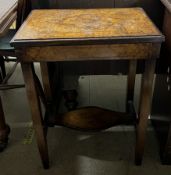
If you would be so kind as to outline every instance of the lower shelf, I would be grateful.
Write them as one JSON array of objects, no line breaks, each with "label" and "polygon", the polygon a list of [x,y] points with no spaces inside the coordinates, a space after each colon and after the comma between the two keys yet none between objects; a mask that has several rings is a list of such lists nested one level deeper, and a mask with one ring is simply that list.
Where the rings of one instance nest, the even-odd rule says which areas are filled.
[{"label": "lower shelf", "polygon": [[50,113],[46,114],[48,115],[46,118],[46,124],[49,126],[55,126],[53,125],[63,126],[74,129],[82,130],[87,131],[96,131],[103,130],[109,128],[113,126],[125,124],[133,124],[135,120],[135,116],[131,113],[132,114],[127,113],[117,112],[110,110],[105,109],[98,107],[82,107],[84,108],[79,108],[76,110],[72,111],[62,114],[57,114],[57,115]]}]

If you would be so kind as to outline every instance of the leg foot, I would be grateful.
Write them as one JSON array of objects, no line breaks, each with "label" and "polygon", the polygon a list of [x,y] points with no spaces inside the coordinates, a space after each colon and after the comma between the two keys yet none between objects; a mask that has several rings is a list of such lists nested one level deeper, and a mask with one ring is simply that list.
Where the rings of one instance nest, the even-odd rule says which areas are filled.
[{"label": "leg foot", "polygon": [[142,160],[140,160],[136,159],[135,162],[136,167],[137,166],[141,166],[142,164]]},{"label": "leg foot", "polygon": [[44,170],[45,169],[49,169],[49,162],[42,162]]},{"label": "leg foot", "polygon": [[8,143],[8,137],[10,132],[10,128],[7,124],[6,127],[6,128],[2,130],[0,130],[0,152],[1,152],[7,147]]}]

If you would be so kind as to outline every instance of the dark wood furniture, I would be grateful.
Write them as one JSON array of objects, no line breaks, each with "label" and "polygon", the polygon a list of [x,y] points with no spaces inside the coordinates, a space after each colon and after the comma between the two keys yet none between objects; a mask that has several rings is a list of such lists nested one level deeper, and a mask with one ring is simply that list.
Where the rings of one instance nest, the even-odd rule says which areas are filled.
[{"label": "dark wood furniture", "polygon": [[[114,61],[111,62],[110,60],[105,62],[99,62],[94,61],[93,63],[88,62],[83,67],[82,64],[77,62],[77,63],[71,62],[73,63],[58,63],[54,64],[48,63],[48,65],[50,72],[50,83],[54,85],[50,86],[54,89],[53,94],[58,93],[60,98],[62,94],[66,100],[66,107],[69,109],[74,108],[77,104],[76,98],[77,96],[75,92],[77,92],[78,79],[80,75],[89,74],[87,75],[96,74],[113,74],[117,75],[119,73],[126,74],[128,70],[128,63],[122,60],[117,61],[116,65]],[[42,8],[47,9],[69,9],[74,8],[72,9],[93,8],[113,8],[138,7],[142,7],[157,26],[160,30],[162,25],[162,20],[163,8],[161,8],[161,4],[160,0],[103,0],[73,0],[75,1],[67,0],[44,0],[46,1],[38,0],[31,0],[32,4],[32,9],[38,9]],[[142,73],[143,65],[140,61],[137,66],[137,73]],[[69,84],[70,86],[65,87],[68,74],[72,77],[67,85]],[[54,79],[58,79],[58,81],[54,82],[52,77],[57,77]],[[61,89],[63,90],[70,89],[64,92],[60,93]],[[66,72],[66,66],[70,68]],[[88,66],[88,69],[84,68]],[[63,86],[63,88],[60,87]]]},{"label": "dark wood furniture", "polygon": [[161,55],[161,64],[159,65],[164,65],[162,69],[164,70],[161,74],[157,74],[156,79],[156,84],[154,90],[154,96],[152,110],[152,122],[155,129],[158,140],[159,141],[160,153],[161,160],[163,164],[171,164],[171,94],[170,90],[171,86],[171,79],[170,81],[171,75],[171,45],[171,0],[161,0],[165,8],[165,12],[163,24],[163,32],[166,38],[165,42],[162,46]]},{"label": "dark wood furniture", "polygon": [[[9,0],[8,2],[4,0],[1,0],[0,3],[1,8],[0,9],[0,38],[4,36],[16,18],[17,14],[17,1],[15,0]],[[8,135],[10,131],[9,126],[6,124],[3,109],[1,99],[0,100],[0,151],[1,151],[6,147],[8,140]],[[0,77],[4,77],[6,76],[5,69],[4,61],[1,57],[0,59],[1,74],[3,74]]]},{"label": "dark wood furniture", "polygon": [[[2,9],[0,11],[0,32],[1,30],[0,37],[0,58],[1,70],[0,74],[2,74],[1,78],[0,79],[0,90],[7,90],[11,89],[24,87],[24,85],[23,84],[19,84],[13,85],[15,84],[10,85],[7,83],[9,79],[12,75],[13,74],[18,63],[17,59],[11,59],[16,62],[12,67],[9,72],[6,73],[5,68],[5,61],[11,61],[7,58],[9,57],[7,56],[16,57],[15,50],[13,49],[15,48],[10,46],[10,41],[13,37],[20,26],[26,14],[25,11],[26,6],[26,2],[25,0],[21,0],[15,1],[17,0],[11,0],[7,2],[3,0],[1,2]],[[0,151],[3,151],[4,149],[7,145],[8,141],[8,137],[10,130],[9,126],[6,124],[3,109],[1,99],[0,102],[0,114],[1,112],[0,121]],[[9,29],[10,25],[14,22],[15,19],[16,21],[16,28],[14,29]]]},{"label": "dark wood furniture", "polygon": [[[145,69],[143,75],[141,92],[140,105],[136,129],[137,135],[135,154],[135,163],[141,165],[145,141],[145,134],[148,117],[150,113],[150,108],[152,93],[152,89],[156,58],[159,57],[161,41],[164,41],[164,37],[154,25],[141,8],[126,8],[124,9],[95,9],[73,10],[33,10],[10,43],[15,47],[18,58],[21,63],[26,86],[27,93],[29,101],[38,145],[44,169],[49,167],[49,161],[47,145],[46,134],[37,91],[35,77],[33,62],[39,62],[43,63],[50,62],[80,61],[83,65],[85,61],[103,60],[101,61],[114,60],[124,60],[129,61],[127,105],[127,112],[125,113],[110,111],[96,107],[88,107],[79,109],[62,115],[58,115],[53,124],[55,124],[77,129],[90,130],[100,130],[118,124],[136,121],[133,107],[133,97],[137,60],[145,60]],[[48,107],[46,115],[53,115]]]},{"label": "dark wood furniture", "polygon": [[[7,2],[3,0],[1,0],[0,3],[1,7],[0,14],[0,38],[4,36],[8,31],[8,30],[12,23],[16,20],[17,14],[17,0],[11,0]],[[1,70],[0,75],[0,81],[2,81],[2,80],[6,75],[4,60],[1,56],[0,58],[0,66]]]}]

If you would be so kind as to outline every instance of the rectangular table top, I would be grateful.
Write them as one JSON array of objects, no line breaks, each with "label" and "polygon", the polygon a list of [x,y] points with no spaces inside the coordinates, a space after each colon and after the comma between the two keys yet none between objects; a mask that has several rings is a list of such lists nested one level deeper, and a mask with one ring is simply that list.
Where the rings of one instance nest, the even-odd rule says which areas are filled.
[{"label": "rectangular table top", "polygon": [[11,42],[14,46],[18,44],[23,45],[25,44],[38,45],[42,43],[52,44],[58,44],[62,43],[64,44],[73,43],[76,41],[89,41],[89,43],[101,41],[126,42],[126,43],[138,41],[139,42],[159,42],[163,40],[163,36],[151,21],[146,14],[143,9],[139,8],[114,8],[110,9],[81,9],[75,10],[71,9],[63,10],[59,9],[47,10],[33,10],[27,19],[19,30],[16,35]]},{"label": "rectangular table top", "polygon": [[0,0],[0,36],[3,35],[3,34],[7,28],[11,25],[16,18],[17,1],[18,0]]}]

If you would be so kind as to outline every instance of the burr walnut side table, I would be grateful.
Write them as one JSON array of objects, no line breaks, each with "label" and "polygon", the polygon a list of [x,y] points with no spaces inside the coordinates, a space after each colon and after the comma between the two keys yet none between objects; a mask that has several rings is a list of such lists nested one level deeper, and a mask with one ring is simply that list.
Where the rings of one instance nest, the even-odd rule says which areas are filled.
[{"label": "burr walnut side table", "polygon": [[[49,162],[45,128],[40,107],[40,102],[35,81],[36,81],[33,63],[36,62],[44,63],[49,62],[80,61],[83,65],[85,61],[102,60],[122,60],[129,61],[128,83],[127,92],[127,111],[124,113],[112,111],[96,107],[90,107],[80,108],[74,111],[59,115],[53,120],[49,121],[55,124],[77,129],[86,130],[101,130],[119,124],[136,121],[136,131],[137,135],[136,139],[135,158],[136,164],[141,164],[143,154],[145,139],[145,133],[147,126],[147,122],[150,111],[152,92],[153,78],[155,70],[155,64],[156,60],[159,56],[161,43],[164,41],[164,37],[154,25],[141,8],[127,8],[123,9],[100,9],[66,10],[33,10],[10,43],[14,46],[18,55],[19,60],[21,63],[29,102],[39,150],[44,168],[49,168]],[[145,64],[140,95],[140,101],[139,112],[136,116],[133,106],[133,99],[136,70],[136,65],[138,60],[144,60]],[[44,81],[44,88],[48,87],[48,76],[46,76],[47,81]],[[49,107],[47,107],[47,116],[52,114]]]}]

